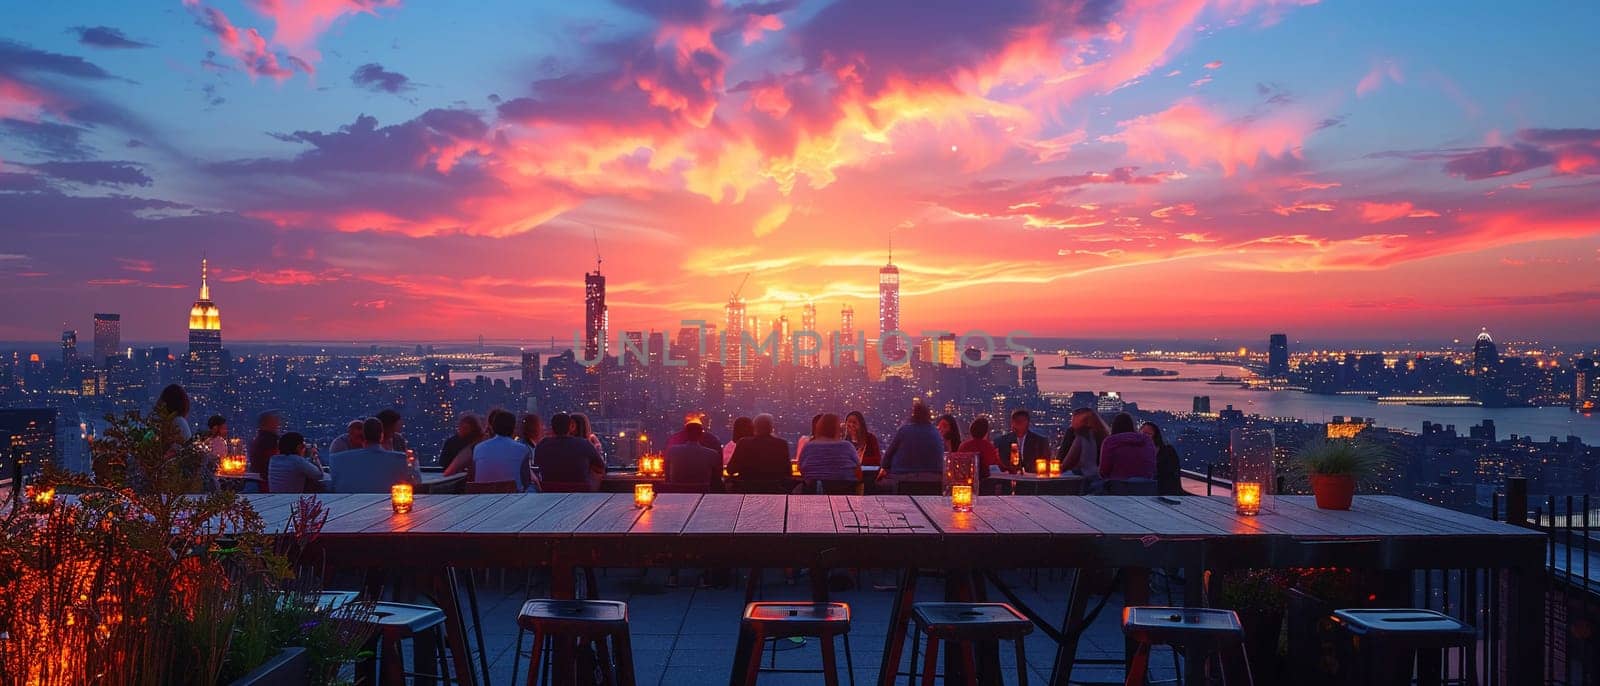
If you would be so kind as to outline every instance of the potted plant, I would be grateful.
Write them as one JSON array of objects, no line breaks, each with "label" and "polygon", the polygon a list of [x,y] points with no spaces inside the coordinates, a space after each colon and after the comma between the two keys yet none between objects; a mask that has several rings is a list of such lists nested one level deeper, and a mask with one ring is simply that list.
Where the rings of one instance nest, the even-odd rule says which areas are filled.
[{"label": "potted plant", "polygon": [[1245,634],[1246,646],[1252,673],[1262,682],[1275,682],[1279,669],[1280,640],[1288,598],[1286,591],[1292,579],[1282,570],[1262,569],[1226,571],[1220,575],[1218,584],[1217,607],[1233,610],[1238,615]]},{"label": "potted plant", "polygon": [[1341,645],[1349,639],[1343,634],[1343,629],[1332,620],[1332,612],[1337,609],[1381,606],[1374,590],[1378,585],[1378,579],[1351,569],[1337,568],[1304,568],[1292,571],[1295,578],[1293,585],[1287,592],[1287,663],[1290,667],[1285,682],[1313,686],[1331,686],[1348,682],[1347,667],[1341,661]]},{"label": "potted plant", "polygon": [[1382,447],[1366,441],[1339,439],[1313,439],[1302,445],[1294,454],[1293,465],[1297,472],[1307,476],[1318,507],[1323,509],[1344,510],[1350,509],[1358,481],[1369,476],[1387,460],[1387,451]]}]

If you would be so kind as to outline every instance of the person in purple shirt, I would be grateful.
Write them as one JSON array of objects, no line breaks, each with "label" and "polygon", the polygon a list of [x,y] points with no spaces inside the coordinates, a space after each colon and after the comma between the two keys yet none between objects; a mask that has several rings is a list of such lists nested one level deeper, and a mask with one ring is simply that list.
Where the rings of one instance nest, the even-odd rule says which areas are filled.
[{"label": "person in purple shirt", "polygon": [[944,465],[944,439],[933,424],[931,410],[920,401],[913,404],[910,421],[899,428],[885,450],[881,463],[879,481],[891,481],[899,479],[916,480],[942,480]]},{"label": "person in purple shirt", "polygon": [[1155,479],[1157,449],[1151,437],[1137,430],[1134,420],[1128,413],[1119,413],[1113,420],[1110,434],[1102,444],[1099,459],[1099,470],[1101,478],[1110,480]]},{"label": "person in purple shirt", "polygon": [[853,444],[840,438],[840,420],[837,414],[827,413],[822,416],[803,450],[797,455],[797,462],[803,479],[808,483],[816,481],[860,481],[860,458]]}]

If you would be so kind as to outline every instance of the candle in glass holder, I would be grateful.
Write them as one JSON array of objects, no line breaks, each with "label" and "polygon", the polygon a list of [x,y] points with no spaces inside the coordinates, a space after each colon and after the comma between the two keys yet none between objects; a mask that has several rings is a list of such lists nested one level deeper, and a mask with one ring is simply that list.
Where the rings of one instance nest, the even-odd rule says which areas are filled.
[{"label": "candle in glass holder", "polygon": [[42,487],[35,485],[30,485],[27,489],[27,496],[33,508],[37,511],[43,511],[48,510],[52,505],[56,490],[52,487]]},{"label": "candle in glass holder", "polygon": [[1257,482],[1234,482],[1233,487],[1237,513],[1241,515],[1256,515],[1260,512],[1262,492],[1262,484]]},{"label": "candle in glass holder", "polygon": [[218,470],[220,475],[230,477],[239,477],[244,475],[247,465],[247,461],[245,457],[238,455],[228,455],[220,458]]},{"label": "candle in glass holder", "polygon": [[1036,475],[1048,475],[1048,459],[1039,458],[1034,460],[1034,471]]},{"label": "candle in glass holder", "polygon": [[642,509],[646,509],[652,506],[655,494],[652,484],[645,483],[635,485],[634,490],[634,501],[636,508]]},{"label": "candle in glass holder", "polygon": [[797,478],[802,476],[800,467],[797,462],[791,462],[791,476]]},{"label": "candle in glass holder", "polygon": [[411,512],[414,500],[414,488],[412,484],[406,483],[392,485],[391,491],[391,502],[393,510],[396,514],[405,514]]},{"label": "candle in glass holder", "polygon": [[1060,459],[1048,459],[1048,470],[1049,476],[1055,477],[1061,475],[1062,464]]},{"label": "candle in glass holder", "polygon": [[957,512],[971,512],[973,508],[974,500],[973,488],[968,485],[955,485],[951,487],[951,499],[953,510]]}]

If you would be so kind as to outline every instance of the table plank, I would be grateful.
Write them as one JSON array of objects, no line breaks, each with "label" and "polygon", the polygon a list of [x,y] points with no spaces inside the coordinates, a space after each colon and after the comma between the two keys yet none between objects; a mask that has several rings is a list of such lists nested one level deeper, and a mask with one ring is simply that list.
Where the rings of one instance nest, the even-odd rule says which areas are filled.
[{"label": "table plank", "polygon": [[734,532],[745,496],[734,494],[707,494],[700,498],[694,511],[685,523],[682,532],[686,534],[729,534]]},{"label": "table plank", "polygon": [[1269,534],[1287,534],[1291,532],[1283,527],[1295,525],[1292,521],[1267,515],[1257,516],[1240,516],[1229,504],[1219,507],[1213,506],[1213,499],[1202,497],[1173,497],[1167,501],[1140,495],[1141,500],[1154,503],[1175,515],[1184,517],[1229,533],[1245,536]]},{"label": "table plank", "polygon": [[1003,534],[1030,534],[1043,535],[1048,533],[1044,527],[1010,504],[1012,497],[988,497],[979,502],[975,502],[974,512],[988,524],[995,532]]},{"label": "table plank", "polygon": [[342,513],[335,508],[323,530],[323,534],[353,534],[360,533],[376,522],[391,521],[394,516],[390,502],[390,497],[386,494],[355,494],[345,501],[346,507]]},{"label": "table plank", "polygon": [[[696,511],[703,496],[699,494],[679,493],[657,494],[652,508],[642,511],[629,531],[630,534],[665,535],[676,535],[682,533],[690,518]],[[632,495],[625,496],[631,501]]]},{"label": "table plank", "polygon": [[1101,533],[1098,529],[1058,508],[1052,506],[1039,496],[1014,496],[1007,499],[1007,504],[1019,513],[1035,522],[1052,534],[1063,535],[1097,535]]},{"label": "table plank", "polygon": [[830,496],[837,531],[847,534],[886,534],[891,535],[934,534],[938,531],[908,496]]},{"label": "table plank", "polygon": [[[922,496],[912,496],[913,500],[928,519],[942,533],[948,535],[992,535],[997,533],[987,522],[973,512],[959,513],[954,511],[948,497],[944,496],[926,495]],[[975,496],[974,511],[984,507],[988,501],[1001,496]]]},{"label": "table plank", "polygon": [[570,534],[599,509],[614,494],[594,493],[569,493],[544,513],[520,530],[521,533],[549,533]]},{"label": "table plank", "polygon": [[1172,511],[1170,506],[1156,503],[1155,497],[1141,496],[1091,496],[1084,498],[1136,523],[1147,526],[1153,533],[1171,535],[1224,535],[1232,532],[1220,525],[1205,523]]},{"label": "table plank", "polygon": [[511,494],[501,501],[498,508],[487,511],[474,521],[464,521],[446,528],[446,532],[468,532],[476,534],[510,533],[519,532],[564,500],[570,494],[559,494],[530,493],[532,494]]},{"label": "table plank", "polygon": [[789,534],[832,534],[838,532],[829,496],[789,496],[785,523],[785,532]]},{"label": "table plank", "polygon": [[394,527],[395,532],[425,532],[438,533],[448,528],[452,523],[472,519],[495,502],[501,500],[504,494],[471,495],[453,494],[420,494],[415,497],[416,505],[412,513],[401,523]]},{"label": "table plank", "polygon": [[1534,532],[1508,524],[1396,496],[1359,496],[1353,508],[1374,503],[1403,512],[1429,517],[1457,529],[1465,529],[1485,533],[1509,535],[1527,535]]},{"label": "table plank", "polygon": [[1318,509],[1311,500],[1294,497],[1278,496],[1276,506],[1278,515],[1297,519],[1318,527],[1335,536],[1374,535],[1417,535],[1418,529],[1407,521],[1371,516],[1367,513]]},{"label": "table plank", "polygon": [[467,504],[464,500],[448,495],[415,494],[412,512],[404,514],[394,514],[392,520],[380,520],[370,525],[362,533],[400,533],[409,531],[416,526],[430,520],[447,514],[453,509],[459,509]]},{"label": "table plank", "polygon": [[781,495],[744,495],[735,528],[735,533],[781,533],[785,532],[786,512],[790,497]]},{"label": "table plank", "polygon": [[1036,496],[1040,501],[1063,512],[1104,535],[1126,536],[1151,534],[1155,531],[1149,527],[1102,506],[1109,499],[1104,497],[1062,496]]},{"label": "table plank", "polygon": [[452,508],[439,516],[414,526],[409,530],[415,533],[443,533],[456,531],[458,527],[467,526],[518,501],[517,494],[477,494],[452,496],[463,501],[463,506]]},{"label": "table plank", "polygon": [[633,494],[607,494],[601,505],[587,518],[574,529],[574,533],[594,534],[599,533],[621,534],[629,531],[643,511],[636,507],[633,501]]}]

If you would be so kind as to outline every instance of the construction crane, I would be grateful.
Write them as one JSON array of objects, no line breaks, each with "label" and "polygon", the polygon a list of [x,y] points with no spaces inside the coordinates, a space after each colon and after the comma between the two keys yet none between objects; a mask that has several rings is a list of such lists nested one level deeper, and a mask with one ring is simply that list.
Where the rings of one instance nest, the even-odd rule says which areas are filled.
[{"label": "construction crane", "polygon": [[743,276],[740,283],[730,296],[730,301],[737,301],[752,272],[747,271]]},{"label": "construction crane", "polygon": [[591,230],[596,252],[596,273],[599,273],[601,265],[603,261],[598,240],[597,229],[591,224]]}]

